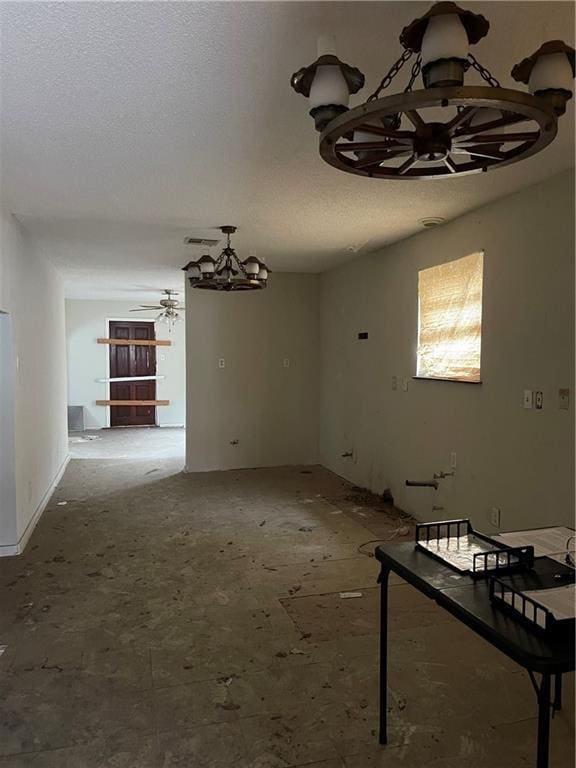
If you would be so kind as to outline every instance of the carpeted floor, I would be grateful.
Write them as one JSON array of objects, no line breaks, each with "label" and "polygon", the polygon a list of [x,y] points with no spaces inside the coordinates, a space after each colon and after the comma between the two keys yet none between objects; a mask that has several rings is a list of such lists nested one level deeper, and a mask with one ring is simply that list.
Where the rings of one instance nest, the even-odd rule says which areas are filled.
[{"label": "carpeted floor", "polygon": [[[390,688],[391,745],[384,749],[377,746],[377,564],[358,550],[370,540],[393,536],[405,522],[321,467],[294,467],[184,475],[180,458],[74,458],[22,557],[0,560],[0,646],[6,646],[0,662],[0,768],[283,768],[298,766],[310,768],[511,768],[534,765],[535,697],[528,677],[517,667],[396,577],[391,585]],[[573,700],[570,679],[566,680],[566,707],[552,722],[552,768],[571,767]],[[360,598],[341,599],[343,591],[361,591]]]}]

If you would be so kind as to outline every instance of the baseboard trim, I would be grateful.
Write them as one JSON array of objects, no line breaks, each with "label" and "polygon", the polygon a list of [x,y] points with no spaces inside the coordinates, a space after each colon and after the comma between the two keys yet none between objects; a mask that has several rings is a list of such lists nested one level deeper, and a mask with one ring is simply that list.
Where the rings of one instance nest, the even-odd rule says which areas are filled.
[{"label": "baseboard trim", "polygon": [[8,545],[0,545],[0,557],[19,555],[23,553],[28,542],[37,524],[46,508],[51,497],[55,489],[60,481],[71,458],[71,454],[67,454],[64,460],[41,500],[26,528],[16,544]]}]

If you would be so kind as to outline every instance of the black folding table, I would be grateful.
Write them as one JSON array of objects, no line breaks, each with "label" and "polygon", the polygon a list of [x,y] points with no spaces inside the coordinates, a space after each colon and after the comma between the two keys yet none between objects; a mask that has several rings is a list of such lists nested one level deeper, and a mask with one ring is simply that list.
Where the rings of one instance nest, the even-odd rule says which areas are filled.
[{"label": "black folding table", "polygon": [[[537,695],[538,719],[537,768],[548,768],[551,709],[560,710],[562,674],[574,670],[574,634],[572,629],[549,635],[543,635],[494,607],[490,601],[488,579],[475,580],[466,573],[460,573],[416,548],[412,541],[378,546],[375,553],[381,565],[379,581],[381,588],[380,625],[380,717],[379,740],[382,745],[387,743],[388,578],[391,571],[416,588],[528,671]],[[533,570],[503,577],[517,589],[534,589],[558,586],[555,575],[560,572],[566,572],[566,567],[548,557],[536,558]],[[554,691],[553,696],[551,681],[554,677]],[[538,683],[536,673],[541,676]]]}]

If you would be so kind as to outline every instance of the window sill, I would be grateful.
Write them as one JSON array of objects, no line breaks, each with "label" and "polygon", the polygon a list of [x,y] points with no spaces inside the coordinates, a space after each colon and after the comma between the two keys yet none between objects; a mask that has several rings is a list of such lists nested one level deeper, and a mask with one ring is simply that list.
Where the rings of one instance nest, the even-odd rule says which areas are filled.
[{"label": "window sill", "polygon": [[481,385],[483,380],[476,381],[472,381],[463,379],[445,378],[436,377],[416,376],[411,377],[413,380],[430,381],[437,381],[454,383],[476,385]]}]

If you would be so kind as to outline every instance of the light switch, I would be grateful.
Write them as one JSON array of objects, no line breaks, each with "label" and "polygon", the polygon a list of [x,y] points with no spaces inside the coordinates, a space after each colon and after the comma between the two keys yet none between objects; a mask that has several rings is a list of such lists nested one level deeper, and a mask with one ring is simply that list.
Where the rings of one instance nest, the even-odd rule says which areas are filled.
[{"label": "light switch", "polygon": [[567,388],[560,388],[558,391],[558,405],[559,409],[565,410],[569,410],[570,394],[570,390]]},{"label": "light switch", "polygon": [[409,380],[408,378],[404,378],[402,383],[402,387],[403,391],[407,392],[409,388]]},{"label": "light switch", "polygon": [[523,407],[526,409],[533,409],[533,390],[524,390],[523,397]]},{"label": "light switch", "polygon": [[284,358],[283,361],[283,367],[285,368],[289,368],[290,366],[290,359],[288,358]]},{"label": "light switch", "polygon": [[534,400],[536,410],[537,409],[542,409],[543,407],[543,392],[541,391],[535,391],[535,395]]}]

